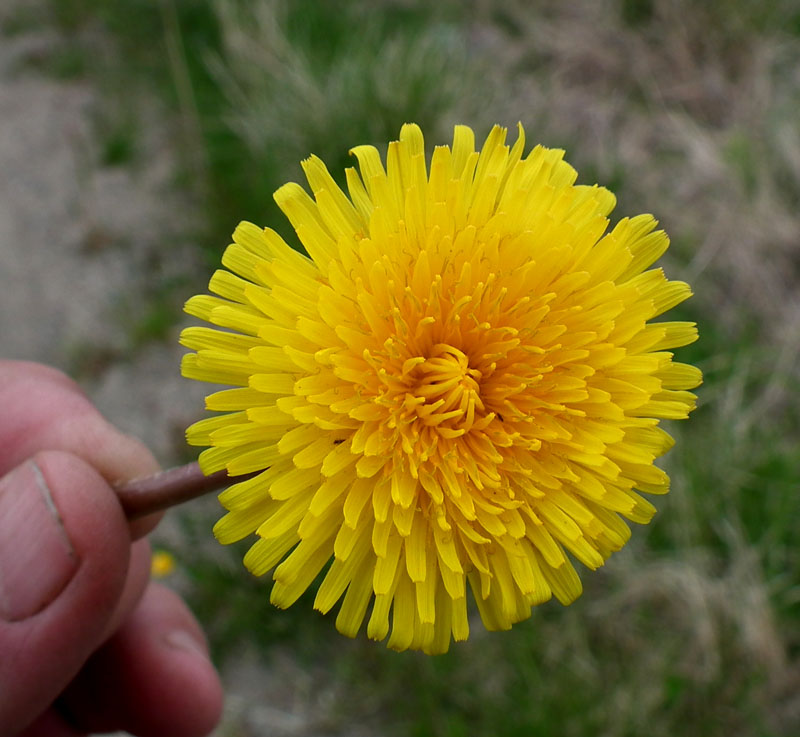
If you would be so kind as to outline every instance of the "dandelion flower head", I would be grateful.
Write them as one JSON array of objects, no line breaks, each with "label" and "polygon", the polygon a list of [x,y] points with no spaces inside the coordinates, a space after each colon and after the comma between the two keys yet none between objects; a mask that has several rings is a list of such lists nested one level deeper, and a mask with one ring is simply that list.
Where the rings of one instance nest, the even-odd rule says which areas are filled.
[{"label": "dandelion flower head", "polygon": [[371,145],[351,149],[360,170],[346,169],[346,193],[335,183],[322,161],[313,156],[302,163],[312,194],[291,182],[274,194],[309,256],[292,249],[275,231],[240,223],[208,288],[213,294],[192,297],[185,310],[217,327],[189,327],[182,334],[185,377],[234,386],[207,396],[207,409],[218,413],[189,427],[188,442],[207,447],[199,457],[204,473],[252,474],[219,495],[226,512],[214,528],[222,544],[256,536],[243,562],[255,576],[272,572],[271,601],[280,608],[290,607],[319,577],[314,606],[324,614],[339,604],[336,627],[354,637],[365,621],[367,635],[394,648],[439,653],[469,635],[468,591],[487,630],[506,630],[553,596],[566,605],[582,593],[573,560],[595,570],[631,536],[627,522],[648,523],[656,510],[646,496],[667,493],[669,477],[653,463],[674,443],[658,420],[686,418],[702,376],[695,367],[674,361],[671,350],[697,339],[693,323],[651,320],[691,296],[689,286],[650,266],[667,250],[668,238],[650,214],[623,219],[608,230],[615,197],[601,186],[576,186],[576,173],[559,151],[537,146],[524,156],[524,132],[508,147],[505,129],[496,126],[478,151],[470,127],[456,126],[452,146],[438,146],[427,161],[422,132],[410,123],[388,147],[385,164]]},{"label": "dandelion flower head", "polygon": [[174,556],[168,552],[163,550],[153,551],[151,562],[151,576],[156,579],[161,579],[169,576],[176,570],[176,562]]}]

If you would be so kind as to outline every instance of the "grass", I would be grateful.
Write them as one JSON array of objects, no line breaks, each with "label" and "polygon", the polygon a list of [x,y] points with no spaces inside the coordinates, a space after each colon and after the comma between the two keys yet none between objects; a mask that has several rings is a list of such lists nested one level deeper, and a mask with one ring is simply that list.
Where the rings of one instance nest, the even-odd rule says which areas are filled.
[{"label": "grass", "polygon": [[[606,183],[618,194],[618,213],[655,212],[674,241],[665,268],[692,283],[697,295],[677,317],[699,322],[702,340],[679,353],[705,370],[699,408],[689,423],[671,428],[679,442],[665,461],[674,483],[652,526],[635,529],[632,543],[600,572],[583,576],[587,593],[568,610],[550,602],[510,633],[479,635],[440,658],[386,652],[381,645],[334,636],[332,619],[319,617],[303,599],[287,614],[268,605],[268,588],[240,570],[240,550],[220,551],[208,536],[212,512],[187,512],[182,551],[192,602],[209,631],[217,658],[234,663],[242,648],[257,648],[268,668],[274,653],[289,650],[330,705],[309,715],[321,734],[347,734],[358,726],[373,733],[446,737],[462,735],[653,735],[787,737],[800,731],[797,671],[800,660],[800,498],[798,384],[800,263],[798,257],[800,186],[800,80],[800,15],[792,2],[653,0],[476,3],[368,2],[256,2],[52,0],[57,26],[74,44],[69,70],[162,97],[183,160],[177,186],[193,187],[206,215],[197,243],[213,265],[237,220],[245,218],[273,226],[291,238],[270,196],[283,181],[300,179],[299,160],[314,151],[338,174],[349,164],[348,146],[388,141],[407,119],[422,123],[431,140],[444,140],[458,118],[484,131],[490,122],[525,122],[529,139],[566,147],[584,182]],[[104,163],[123,166],[144,153],[126,120],[137,120],[128,100],[109,94]],[[171,318],[169,294],[156,290],[151,309],[133,330],[137,340],[163,335]],[[100,28],[117,49],[103,70],[74,59],[92,53],[85,35]],[[16,32],[31,22],[28,14],[7,26]]]}]

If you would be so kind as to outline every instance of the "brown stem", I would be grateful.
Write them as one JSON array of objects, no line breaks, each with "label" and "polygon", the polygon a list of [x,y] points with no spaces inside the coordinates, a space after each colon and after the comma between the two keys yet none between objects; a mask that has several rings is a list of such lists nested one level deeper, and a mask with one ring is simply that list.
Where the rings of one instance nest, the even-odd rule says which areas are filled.
[{"label": "brown stem", "polygon": [[171,507],[253,477],[255,473],[230,478],[226,470],[205,476],[195,461],[186,465],[157,473],[151,476],[132,480],[113,486],[116,492],[128,519],[133,520]]}]

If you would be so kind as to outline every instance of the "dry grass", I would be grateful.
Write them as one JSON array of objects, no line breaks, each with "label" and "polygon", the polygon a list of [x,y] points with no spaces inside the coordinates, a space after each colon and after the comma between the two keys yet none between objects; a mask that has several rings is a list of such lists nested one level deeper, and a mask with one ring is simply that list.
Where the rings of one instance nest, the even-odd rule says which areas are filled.
[{"label": "dry grass", "polygon": [[619,195],[626,206],[656,210],[687,261],[685,271],[702,299],[732,325],[740,319],[742,309],[754,311],[781,336],[788,326],[796,342],[800,297],[797,289],[800,224],[796,211],[800,192],[800,133],[795,116],[800,93],[800,44],[778,28],[758,30],[747,17],[747,3],[693,3],[686,0],[663,0],[650,4],[652,16],[634,27],[622,21],[616,2],[549,3],[547,8],[533,13],[529,2],[510,3],[507,13],[519,36],[497,38],[497,49],[505,51],[507,74],[515,88],[513,116],[533,121],[541,138],[569,143],[577,164],[587,163],[602,181],[620,179]]},{"label": "dry grass", "polygon": [[[674,240],[670,268],[689,280],[697,292],[690,313],[701,322],[703,363],[708,376],[696,425],[681,430],[677,449],[669,460],[675,490],[663,513],[664,551],[639,550],[611,564],[611,594],[596,605],[616,627],[629,628],[631,619],[656,602],[662,627],[655,640],[643,639],[635,649],[662,659],[679,644],[678,670],[696,686],[754,681],[730,706],[732,719],[750,707],[763,709],[766,727],[778,734],[795,734],[798,727],[797,621],[788,622],[775,611],[797,598],[797,553],[798,535],[787,531],[779,515],[797,513],[797,505],[784,500],[797,492],[800,469],[790,460],[785,477],[762,479],[763,467],[780,454],[796,459],[800,331],[800,129],[796,115],[800,91],[800,41],[785,31],[786,8],[764,6],[761,18],[745,3],[698,4],[676,0],[647,3],[651,13],[634,26],[623,21],[614,2],[551,4],[535,13],[523,2],[509,4],[506,11],[517,37],[497,36],[496,47],[504,50],[520,116],[537,121],[537,137],[566,144],[581,171],[586,166],[601,182],[615,179],[622,210],[653,210]],[[772,510],[755,530],[751,517],[759,504]],[[738,734],[750,733],[751,725],[733,722]],[[659,730],[645,720],[641,727],[652,735]],[[646,668],[639,654],[636,669]]]}]

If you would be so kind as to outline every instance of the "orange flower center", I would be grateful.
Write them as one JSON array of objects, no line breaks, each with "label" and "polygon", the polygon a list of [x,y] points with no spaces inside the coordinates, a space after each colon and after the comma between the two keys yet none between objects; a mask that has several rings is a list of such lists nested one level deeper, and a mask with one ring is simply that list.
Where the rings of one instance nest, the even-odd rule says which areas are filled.
[{"label": "orange flower center", "polygon": [[441,426],[464,433],[473,425],[477,412],[483,412],[485,408],[480,396],[480,380],[482,375],[479,370],[470,367],[468,357],[459,349],[447,344],[438,344],[433,347],[432,355],[419,364],[414,371],[418,382],[410,394],[416,406],[417,417],[426,426]]}]

